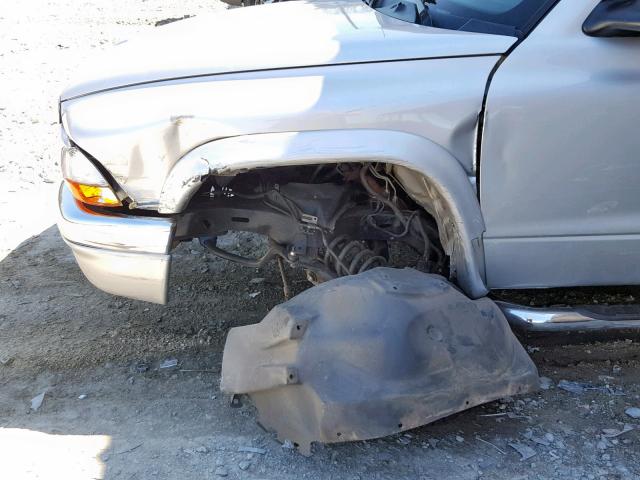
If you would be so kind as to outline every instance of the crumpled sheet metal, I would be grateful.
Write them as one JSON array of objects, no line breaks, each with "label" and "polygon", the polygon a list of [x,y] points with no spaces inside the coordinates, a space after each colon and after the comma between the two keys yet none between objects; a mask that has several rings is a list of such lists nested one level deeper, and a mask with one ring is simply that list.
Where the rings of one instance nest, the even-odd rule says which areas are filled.
[{"label": "crumpled sheet metal", "polygon": [[223,356],[221,388],[226,393],[249,394],[258,410],[261,424],[277,432],[279,439],[295,442],[302,453],[309,454],[312,442],[328,443],[376,438],[411,429],[485,402],[538,389],[538,375],[535,365],[513,335],[500,309],[490,299],[471,300],[440,276],[426,274],[410,269],[377,268],[358,275],[339,278],[312,288],[276,307],[258,324],[235,328],[229,332]]}]

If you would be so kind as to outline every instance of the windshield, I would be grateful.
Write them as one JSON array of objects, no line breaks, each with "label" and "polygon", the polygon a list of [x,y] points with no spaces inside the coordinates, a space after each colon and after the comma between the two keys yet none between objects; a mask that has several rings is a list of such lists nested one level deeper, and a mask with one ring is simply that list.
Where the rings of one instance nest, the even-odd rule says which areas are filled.
[{"label": "windshield", "polygon": [[537,21],[557,0],[365,0],[371,7],[382,13],[405,21],[447,29],[471,31],[515,36],[519,37],[525,34]]}]

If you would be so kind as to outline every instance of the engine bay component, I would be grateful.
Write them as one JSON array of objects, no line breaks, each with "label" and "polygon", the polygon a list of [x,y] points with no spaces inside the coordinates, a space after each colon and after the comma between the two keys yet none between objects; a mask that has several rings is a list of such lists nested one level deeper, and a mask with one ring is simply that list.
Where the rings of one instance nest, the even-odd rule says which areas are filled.
[{"label": "engine bay component", "polygon": [[357,240],[351,240],[345,235],[334,238],[330,243],[325,246],[326,250],[324,257],[324,262],[326,266],[334,271],[340,276],[352,275],[361,273],[376,266],[382,266],[386,265],[386,259],[365,246],[363,243]]},{"label": "engine bay component", "polygon": [[477,405],[503,397],[534,391],[538,388],[538,374],[535,366],[512,332],[501,310],[488,298],[472,301],[441,276],[411,270],[380,267],[360,274],[337,278],[310,289],[276,307],[258,324],[230,329],[224,351],[220,389],[229,394],[249,394],[258,410],[261,424],[276,431],[281,441],[290,440],[305,454],[309,454],[312,442],[329,443],[377,438],[417,427]]}]

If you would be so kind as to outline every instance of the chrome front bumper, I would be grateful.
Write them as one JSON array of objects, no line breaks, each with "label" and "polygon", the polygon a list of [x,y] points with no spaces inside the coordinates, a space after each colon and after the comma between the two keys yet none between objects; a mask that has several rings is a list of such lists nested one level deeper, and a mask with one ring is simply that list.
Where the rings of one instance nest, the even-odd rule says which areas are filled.
[{"label": "chrome front bumper", "polygon": [[109,215],[97,213],[86,208],[76,201],[67,186],[62,184],[59,193],[59,210],[58,227],[65,242],[70,246],[81,269],[89,281],[97,287],[109,293],[135,299],[164,304],[167,300],[168,280],[171,257],[169,253],[171,247],[175,225],[172,219],[133,216],[120,214]]}]

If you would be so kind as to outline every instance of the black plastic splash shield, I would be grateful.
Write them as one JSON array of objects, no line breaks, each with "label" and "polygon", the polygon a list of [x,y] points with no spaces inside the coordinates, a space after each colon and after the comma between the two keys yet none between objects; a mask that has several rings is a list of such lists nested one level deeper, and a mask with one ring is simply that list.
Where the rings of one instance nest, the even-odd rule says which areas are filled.
[{"label": "black plastic splash shield", "polygon": [[309,454],[312,441],[328,443],[369,439],[388,435],[420,426],[468,408],[503,397],[538,389],[538,375],[535,365],[512,333],[502,311],[490,299],[471,300],[440,276],[426,274],[410,269],[377,268],[359,275],[344,277],[317,286],[276,307],[258,324],[231,329],[224,350],[221,387],[226,393],[249,394],[257,408],[263,425],[276,431],[280,440],[288,439],[298,445],[301,453]]}]

